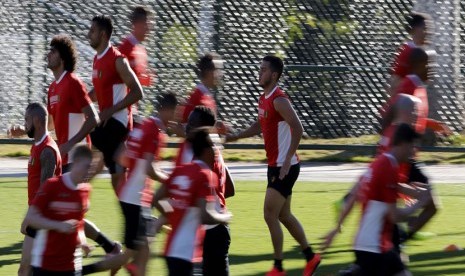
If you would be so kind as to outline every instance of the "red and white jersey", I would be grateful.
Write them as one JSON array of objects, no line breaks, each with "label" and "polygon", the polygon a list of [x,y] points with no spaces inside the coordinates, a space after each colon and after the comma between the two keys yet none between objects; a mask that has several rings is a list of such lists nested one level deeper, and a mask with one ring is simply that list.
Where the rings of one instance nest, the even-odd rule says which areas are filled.
[{"label": "red and white jersey", "polygon": [[[58,80],[52,82],[50,86],[49,85],[47,107],[49,113],[52,117],[54,122],[56,137],[57,135],[58,145],[61,145],[67,142],[77,134],[86,120],[85,115],[82,111],[82,109],[90,105],[93,109],[93,105],[88,95],[85,85],[75,74],[64,71]],[[68,157],[72,155],[72,152],[61,157],[64,165],[73,162]],[[86,143],[90,144],[90,137],[88,136],[80,143]]]},{"label": "red and white jersey", "polygon": [[[100,111],[102,111],[113,106],[124,99],[128,92],[127,87],[117,72],[115,63],[118,58],[125,58],[124,55],[119,52],[117,48],[110,45],[100,54],[94,57],[93,66],[92,80]],[[119,121],[130,129],[132,128],[132,116],[130,105],[127,109],[123,109],[113,114],[112,117]]]},{"label": "red and white jersey", "polygon": [[[274,100],[280,97],[290,100],[288,97],[277,85],[269,95],[262,94],[259,99],[258,112],[258,117],[263,135],[266,154],[268,161],[268,166],[277,167],[281,166],[285,160],[286,155],[290,146],[292,133],[289,125],[275,109],[274,106]],[[291,165],[296,165],[299,161],[297,154],[294,154],[291,160]]]},{"label": "red and white jersey", "polygon": [[39,229],[33,243],[31,265],[45,270],[56,271],[80,271],[82,267],[82,254],[80,246],[80,240],[78,236],[78,231],[84,231],[84,215],[89,207],[89,194],[91,189],[90,184],[84,183],[76,185],[71,180],[69,173],[48,180],[39,191],[32,204],[38,209],[45,218],[57,221],[64,221],[72,219],[79,221],[78,227],[76,231],[70,234],[66,234],[51,230]]},{"label": "red and white jersey", "polygon": [[378,253],[383,253],[389,251],[393,246],[392,242],[393,222],[388,218],[389,206],[396,203],[397,196],[398,174],[399,166],[395,157],[387,153],[378,156],[370,166],[360,180],[359,194],[357,195],[357,199],[362,205],[362,215],[354,245],[354,250]]},{"label": "red and white jersey", "polygon": [[209,90],[204,84],[201,83],[196,86],[194,90],[191,94],[186,104],[185,104],[182,116],[182,121],[183,123],[187,122],[190,113],[194,110],[196,106],[203,105],[212,110],[215,115],[217,111],[217,108],[215,100],[213,96]]},{"label": "red and white jersey", "polygon": [[[217,196],[217,201],[218,205],[217,208],[217,212],[223,210],[226,205],[225,195],[226,179],[226,165],[222,156],[221,150],[215,146],[215,158],[212,171],[216,174],[218,182],[215,187],[215,191]],[[192,146],[189,142],[185,141],[180,145],[177,157],[176,156],[175,167],[191,163],[194,158]]]},{"label": "red and white jersey", "polygon": [[211,201],[215,200],[214,192],[216,180],[216,176],[205,163],[197,160],[189,164],[176,167],[170,176],[166,184],[168,192],[168,200],[174,211],[167,213],[167,219],[173,230],[168,235],[164,255],[167,257],[173,257],[185,260],[191,262],[201,261],[202,251],[202,245],[205,233],[205,229],[201,226],[201,211],[196,204],[197,200],[202,198]]},{"label": "red and white jersey", "polygon": [[412,41],[408,41],[401,45],[396,55],[394,63],[391,70],[393,75],[396,75],[402,78],[403,78],[408,75],[411,71],[411,66],[409,63],[410,55],[411,51],[417,47],[419,47]]},{"label": "red and white jersey", "polygon": [[148,164],[144,158],[144,154],[154,154],[154,160],[160,160],[160,149],[164,147],[166,139],[165,127],[163,123],[159,118],[153,117],[147,118],[130,133],[128,138],[126,156],[129,160],[128,175],[126,179],[118,186],[117,193],[120,201],[135,205],[150,206],[153,198],[153,181],[147,177],[147,168]]},{"label": "red and white jersey", "polygon": [[43,150],[48,147],[54,152],[55,156],[56,166],[54,176],[58,176],[61,175],[61,170],[62,168],[60,152],[56,143],[50,135],[46,133],[41,140],[33,144],[30,151],[30,155],[28,163],[28,205],[32,205],[31,204],[40,186],[41,173],[42,165],[40,159]]},{"label": "red and white jersey", "polygon": [[142,86],[151,86],[151,77],[149,72],[148,61],[148,57],[147,52],[144,46],[137,40],[133,34],[129,34],[122,42],[118,48],[118,49],[123,55],[127,57],[130,66],[136,75],[139,81]]}]

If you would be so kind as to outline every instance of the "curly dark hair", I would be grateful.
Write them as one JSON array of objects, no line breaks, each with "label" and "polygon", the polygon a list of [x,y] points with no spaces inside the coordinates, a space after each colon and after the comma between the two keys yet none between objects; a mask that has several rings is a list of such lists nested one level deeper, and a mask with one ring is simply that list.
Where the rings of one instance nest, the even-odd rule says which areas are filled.
[{"label": "curly dark hair", "polygon": [[205,55],[200,58],[197,62],[197,74],[198,74],[200,78],[202,78],[206,75],[208,71],[212,71],[216,69],[214,61],[220,59],[219,55],[215,53],[206,53]]},{"label": "curly dark hair", "polygon": [[70,36],[62,34],[53,37],[52,42],[51,40],[50,46],[57,50],[64,64],[64,69],[69,72],[75,72],[78,55],[76,47],[73,41]]}]

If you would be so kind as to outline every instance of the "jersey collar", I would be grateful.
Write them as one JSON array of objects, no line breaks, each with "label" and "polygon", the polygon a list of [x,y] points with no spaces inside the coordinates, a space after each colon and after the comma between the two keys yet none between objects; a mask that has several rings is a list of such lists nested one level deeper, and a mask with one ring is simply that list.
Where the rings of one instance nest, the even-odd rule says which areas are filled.
[{"label": "jersey collar", "polygon": [[108,51],[112,45],[111,46],[111,42],[110,44],[109,42],[107,47],[101,54],[97,55],[97,59],[101,59]]},{"label": "jersey collar", "polygon": [[67,72],[68,71],[64,70],[60,77],[59,76],[58,80],[56,80],[55,84],[56,82],[56,84],[60,83],[62,79],[63,79]]},{"label": "jersey collar", "polygon": [[265,99],[267,99],[271,97],[275,92],[277,90],[278,86],[275,86],[271,92],[267,95],[265,95]]},{"label": "jersey collar", "polygon": [[135,46],[135,45],[140,44],[140,43],[134,35],[133,33],[130,33],[127,38],[130,43]]},{"label": "jersey collar", "polygon": [[424,82],[421,79],[418,75],[414,74],[407,75],[407,77],[417,86],[425,86]]},{"label": "jersey collar", "polygon": [[397,159],[390,153],[382,153],[390,160],[391,164],[395,167],[398,167],[399,165]]},{"label": "jersey collar", "polygon": [[199,89],[202,93],[207,94],[211,94],[210,91],[207,86],[206,87],[203,83],[199,83],[196,88]]},{"label": "jersey collar", "polygon": [[201,160],[196,159],[191,162],[198,164],[200,167],[207,169],[211,169],[210,168],[205,162]]},{"label": "jersey collar", "polygon": [[37,142],[34,144],[37,146],[41,144],[45,140],[49,133],[46,131],[42,138]]}]

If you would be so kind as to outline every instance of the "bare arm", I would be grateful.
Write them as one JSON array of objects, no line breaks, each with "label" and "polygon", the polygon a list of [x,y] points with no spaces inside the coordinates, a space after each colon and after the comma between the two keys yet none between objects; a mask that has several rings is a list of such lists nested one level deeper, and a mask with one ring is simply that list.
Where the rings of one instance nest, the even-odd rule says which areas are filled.
[{"label": "bare arm", "polygon": [[118,58],[115,63],[116,69],[119,75],[130,91],[122,100],[111,107],[105,110],[100,113],[100,120],[104,121],[108,120],[113,114],[135,103],[143,98],[143,91],[138,79],[133,71],[130,67],[128,62],[126,58]]},{"label": "bare arm", "polygon": [[88,94],[88,95],[92,102],[97,102],[97,98],[94,90],[93,87]]},{"label": "bare arm", "polygon": [[57,165],[56,163],[56,159],[55,154],[51,148],[47,147],[41,152],[40,159],[41,167],[40,184],[42,185],[45,181],[54,176],[54,173]]},{"label": "bare arm", "polygon": [[219,223],[224,224],[228,223],[232,217],[230,213],[221,213],[217,212],[214,206],[215,206],[215,202],[208,202],[203,198],[199,198],[196,203],[196,205],[200,208],[201,214],[201,219],[203,224],[215,224]]},{"label": "bare arm", "polygon": [[290,145],[286,154],[286,156],[281,168],[279,178],[282,179],[287,175],[291,164],[291,159],[295,154],[298,148],[303,132],[303,128],[301,123],[295,111],[292,107],[288,99],[281,97],[277,97],[273,102],[274,107],[276,111],[280,114],[289,126],[292,134],[291,137]]},{"label": "bare arm", "polygon": [[229,135],[226,136],[226,142],[232,142],[236,141],[240,139],[251,137],[257,135],[258,135],[261,133],[261,129],[260,125],[258,121],[256,121],[246,129],[237,134],[233,134]]},{"label": "bare arm", "polygon": [[225,192],[225,198],[233,197],[235,194],[235,185],[228,168],[227,167],[225,168],[226,174]]},{"label": "bare arm", "polygon": [[168,192],[166,187],[163,183],[155,193],[153,198],[152,205],[154,207],[163,215],[167,214],[166,213],[166,211],[160,203],[160,201],[167,197],[168,196]]},{"label": "bare arm", "polygon": [[96,110],[92,104],[91,104],[81,109],[86,118],[84,123],[79,131],[67,142],[59,146],[61,155],[63,155],[68,153],[73,147],[75,145],[84,139],[95,127],[99,121],[99,117]]}]

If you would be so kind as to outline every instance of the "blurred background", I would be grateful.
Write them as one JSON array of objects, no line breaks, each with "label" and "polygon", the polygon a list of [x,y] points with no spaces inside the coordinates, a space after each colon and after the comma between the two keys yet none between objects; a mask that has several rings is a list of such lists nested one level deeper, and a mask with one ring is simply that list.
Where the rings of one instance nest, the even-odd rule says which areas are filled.
[{"label": "blurred background", "polygon": [[53,81],[52,73],[46,67],[45,58],[51,38],[58,33],[68,33],[75,40],[80,54],[77,73],[91,89],[92,60],[95,53],[88,43],[86,37],[92,16],[99,14],[111,15],[115,27],[112,42],[117,45],[130,31],[129,13],[134,6],[143,5],[153,10],[153,26],[145,45],[149,54],[151,68],[158,76],[153,86],[145,90],[146,97],[141,104],[142,113],[150,114],[158,91],[171,91],[186,97],[197,81],[194,69],[195,61],[204,52],[215,51],[226,61],[223,84],[215,93],[221,119],[228,121],[237,129],[247,125],[256,117],[256,103],[261,91],[257,85],[258,65],[264,55],[275,54],[285,59],[286,71],[281,81],[283,87],[290,96],[304,126],[305,136],[322,138],[355,137],[366,134],[375,134],[379,128],[378,111],[387,96],[385,88],[395,53],[407,36],[405,16],[411,11],[426,12],[433,16],[434,26],[430,48],[436,51],[434,76],[429,87],[430,117],[446,122],[454,132],[461,132],[463,128],[465,53],[465,0],[426,0],[422,1],[390,0],[291,0],[272,1],[252,0],[177,0],[133,1],[126,0],[94,1],[2,0],[0,11],[0,117],[3,134],[9,125],[22,122],[24,107],[32,101],[45,102],[48,85]]}]

